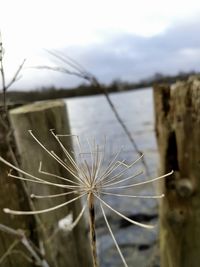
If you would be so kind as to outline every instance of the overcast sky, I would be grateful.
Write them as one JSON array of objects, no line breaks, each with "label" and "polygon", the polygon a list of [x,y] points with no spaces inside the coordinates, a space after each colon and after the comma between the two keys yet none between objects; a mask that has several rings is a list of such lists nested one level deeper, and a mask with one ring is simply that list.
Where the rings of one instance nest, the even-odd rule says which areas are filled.
[{"label": "overcast sky", "polygon": [[60,62],[48,54],[44,49],[55,50],[73,58],[98,78],[102,82],[106,83],[116,79],[135,81],[151,76],[156,72],[161,72],[167,74],[174,74],[180,71],[200,70],[200,1],[170,0],[166,1],[158,0],[98,0],[37,0],[1,0],[0,17],[0,26],[5,50],[4,61],[8,81],[23,58],[28,58],[23,73],[23,78],[15,84],[13,88],[26,89],[32,89],[50,85],[68,87],[76,85],[82,82],[79,78],[42,70],[35,70],[28,67],[37,65],[62,66]]}]

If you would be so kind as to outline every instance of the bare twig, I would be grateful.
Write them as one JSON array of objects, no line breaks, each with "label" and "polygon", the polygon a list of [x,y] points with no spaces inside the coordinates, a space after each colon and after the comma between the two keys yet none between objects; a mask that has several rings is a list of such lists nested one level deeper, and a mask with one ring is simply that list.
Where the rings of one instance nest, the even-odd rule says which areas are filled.
[{"label": "bare twig", "polygon": [[[26,60],[24,59],[17,69],[11,80],[6,84],[6,83],[3,60],[3,45],[1,35],[1,31],[0,34],[0,73],[2,82],[3,104],[4,110],[0,110],[0,124],[4,130],[4,141],[7,147],[11,160],[14,165],[19,167],[19,164],[16,155],[17,154],[16,149],[16,145],[14,148],[13,145],[13,139],[14,141],[13,133],[13,129],[12,129],[9,117],[8,110],[8,106],[6,96],[7,90],[20,78],[19,75],[24,65]],[[21,183],[23,190],[28,202],[29,202],[30,209],[35,210],[35,208],[33,202],[30,198],[29,196],[30,196],[27,186],[24,181],[21,181]],[[34,215],[34,217],[37,223],[38,228],[42,229],[45,234],[46,230],[40,219],[38,215]],[[33,251],[34,250],[34,246],[32,246]],[[20,177],[20,172],[19,175]],[[10,230],[11,232],[11,227]]]},{"label": "bare twig", "polygon": [[6,86],[6,90],[11,87],[14,83],[20,79],[20,76],[19,75],[26,61],[26,60],[25,58],[19,66],[17,70],[13,76],[13,77],[10,81]]},{"label": "bare twig", "polygon": [[[19,165],[16,157],[16,153],[14,152],[12,143],[13,137],[13,129],[11,128],[11,124],[9,118],[7,102],[6,97],[7,90],[19,79],[19,75],[25,63],[26,59],[24,59],[17,69],[11,80],[6,85],[5,77],[3,61],[3,44],[1,35],[1,31],[0,33],[0,66],[2,83],[2,87],[3,97],[4,101],[3,102],[5,114],[4,115],[0,114],[0,123],[4,128],[6,133],[5,136],[6,144],[8,148],[12,161],[13,162],[15,166],[19,167]],[[26,185],[22,180],[22,185],[26,196],[29,201],[30,206],[34,211],[34,205],[32,201],[29,197],[29,193]],[[40,218],[37,215],[35,218],[39,225],[41,226]],[[43,230],[45,230],[43,226]]]},{"label": "bare twig", "polygon": [[9,88],[20,78],[19,75],[25,63],[26,59],[25,58],[19,66],[17,70],[10,81],[6,84],[5,71],[4,72],[3,57],[3,45],[1,33],[0,31],[0,68],[2,83],[3,101],[4,108],[6,113],[7,113],[6,97],[6,93]]},{"label": "bare twig", "polygon": [[[66,65],[72,68],[72,71],[65,67],[67,66],[62,67],[38,66],[36,66],[36,68],[41,69],[46,69],[60,72],[76,76],[80,78],[82,78],[88,81],[101,92],[103,93],[106,98],[106,99],[114,114],[116,119],[121,126],[138,155],[141,156],[143,153],[139,148],[132,135],[123,121],[113,102],[110,97],[108,92],[106,88],[100,84],[96,77],[92,74],[86,70],[78,63],[74,60],[69,57],[62,55],[60,52],[56,51],[52,51],[46,50],[48,53],[58,59]],[[148,166],[145,159],[143,157],[141,160],[142,164],[143,163],[145,170],[147,176],[150,177],[150,172]]]},{"label": "bare twig", "polygon": [[[105,87],[101,86],[98,81],[94,76],[92,80],[92,81],[95,86],[100,90],[103,91],[104,95],[105,95],[106,99],[110,106],[115,116],[115,117],[123,129],[128,138],[136,152],[137,152],[140,157],[141,155],[142,157],[143,153],[138,147],[137,144],[131,134],[124,122],[121,118],[115,106],[110,97],[108,92]],[[141,159],[142,164],[143,163],[146,173],[147,176],[150,177],[150,172],[147,164],[143,156]]]},{"label": "bare twig", "polygon": [[59,72],[64,73],[70,75],[77,76],[77,77],[85,79],[85,75],[84,77],[81,73],[74,71],[67,70],[66,68],[58,67],[52,67],[44,65],[40,66],[36,66],[33,68],[40,69],[45,69]]},{"label": "bare twig", "polygon": [[26,249],[37,264],[42,267],[49,267],[49,266],[45,259],[44,259],[41,257],[43,256],[36,252],[37,251],[33,248],[32,243],[26,236],[24,232],[21,230],[16,230],[10,227],[0,224],[0,231],[2,231],[5,233],[13,235],[17,240],[11,245],[7,251],[3,256],[4,257],[3,259],[1,258],[2,261],[13,249],[20,241]]},{"label": "bare twig", "polygon": [[3,98],[3,102],[5,111],[6,111],[6,87],[5,76],[3,62],[3,46],[1,32],[0,33],[0,68],[2,83]]},{"label": "bare twig", "polygon": [[2,263],[6,258],[7,257],[12,253],[14,248],[18,245],[19,241],[20,240],[14,240],[14,241],[9,247],[5,253],[4,253],[0,259],[0,264],[2,264]]}]

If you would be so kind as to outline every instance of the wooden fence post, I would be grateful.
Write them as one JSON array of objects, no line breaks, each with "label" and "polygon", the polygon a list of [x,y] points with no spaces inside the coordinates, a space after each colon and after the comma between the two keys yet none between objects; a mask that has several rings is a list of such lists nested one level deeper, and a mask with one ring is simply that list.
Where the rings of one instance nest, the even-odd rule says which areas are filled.
[{"label": "wooden fence post", "polygon": [[[8,173],[10,168],[4,164],[0,162],[0,224],[7,226],[15,230],[19,229],[26,230],[26,235],[37,245],[37,233],[29,231],[30,227],[35,228],[35,220],[33,216],[20,217],[16,220],[11,216],[3,212],[3,208],[12,206],[15,210],[24,209],[30,209],[29,202],[21,182],[17,180],[8,178]],[[19,242],[16,246],[12,246],[16,243],[16,236],[0,231],[0,266],[13,267],[20,266],[27,267],[31,267],[34,265],[25,258],[26,257],[20,256],[17,252],[21,251],[23,253],[27,252]],[[12,142],[8,142],[8,133],[7,124],[3,121],[3,117],[1,115],[0,128],[0,155],[6,159],[11,163],[13,159],[11,155],[11,145],[13,150],[15,148],[14,141],[13,139]],[[1,114],[4,114],[3,107],[0,107]],[[15,252],[14,254],[11,249],[12,247]]]},{"label": "wooden fence post", "polygon": [[[42,161],[44,170],[51,173],[59,175],[64,177],[73,179],[68,172],[46,153],[33,139],[27,131],[31,129],[41,142],[48,148],[53,151],[58,155],[62,157],[63,153],[55,139],[51,134],[49,130],[54,128],[56,133],[65,134],[70,133],[69,124],[67,116],[65,102],[58,100],[56,101],[47,101],[39,102],[14,109],[10,113],[10,117],[16,141],[21,159],[21,165],[23,169],[32,174],[38,176],[38,171],[39,161]],[[44,246],[47,260],[51,266],[64,267],[77,267],[82,266],[87,267],[91,266],[91,261],[89,244],[84,219],[82,219],[73,231],[68,233],[58,229],[58,221],[67,216],[71,211],[74,219],[80,211],[81,203],[77,201],[69,205],[55,211],[39,215],[41,224],[37,225],[42,237],[40,241],[42,241]],[[41,194],[48,194],[63,193],[62,188],[56,188],[52,186],[40,185],[34,183],[26,182],[30,193]],[[67,196],[58,198],[50,199],[32,199],[36,209],[41,209],[53,206],[67,200]],[[68,138],[65,144],[67,148],[72,149],[72,145]],[[40,174],[39,177],[47,178],[49,177]],[[52,181],[61,182],[51,177],[50,177]]]},{"label": "wooden fence post", "polygon": [[154,97],[157,139],[160,156],[160,172],[163,174],[174,169],[174,174],[162,181],[162,191],[165,195],[160,206],[160,241],[161,263],[161,267],[198,267],[200,262],[200,79],[197,77],[192,77],[186,82],[177,82],[174,86],[162,85],[154,86]]}]

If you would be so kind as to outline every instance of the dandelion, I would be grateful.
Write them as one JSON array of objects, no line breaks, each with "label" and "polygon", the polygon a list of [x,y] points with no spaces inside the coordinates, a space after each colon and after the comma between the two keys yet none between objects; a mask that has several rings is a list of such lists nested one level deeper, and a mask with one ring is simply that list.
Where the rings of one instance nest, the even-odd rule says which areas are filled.
[{"label": "dandelion", "polygon": [[[11,170],[7,176],[14,178],[40,184],[49,185],[66,189],[66,192],[52,195],[41,195],[31,194],[32,198],[42,199],[49,198],[58,198],[64,195],[72,195],[71,199],[58,205],[46,209],[34,211],[17,211],[6,208],[5,207],[4,212],[16,215],[25,215],[38,214],[52,211],[63,207],[79,199],[83,199],[83,206],[77,217],[72,224],[71,229],[77,225],[87,208],[89,213],[90,240],[94,267],[98,267],[96,242],[95,223],[95,205],[97,201],[99,202],[101,211],[107,227],[113,240],[117,250],[125,267],[128,266],[116,240],[106,215],[105,208],[106,208],[115,213],[122,218],[135,225],[149,229],[151,229],[155,226],[141,223],[133,220],[129,218],[122,213],[115,209],[104,200],[103,196],[109,195],[114,197],[129,198],[161,198],[165,195],[129,195],[123,193],[124,189],[131,188],[153,182],[161,179],[172,174],[171,172],[161,176],[144,181],[134,183],[133,179],[143,173],[141,171],[131,175],[127,174],[130,169],[140,160],[142,156],[129,164],[124,161],[119,160],[121,149],[113,156],[111,160],[107,162],[105,155],[106,155],[106,138],[102,145],[100,145],[93,140],[92,142],[87,141],[87,150],[84,149],[80,141],[78,136],[75,136],[78,149],[78,151],[73,153],[67,150],[61,141],[63,137],[68,137],[71,135],[58,135],[52,130],[50,130],[52,134],[64,152],[65,157],[64,161],[53,151],[48,150],[30,130],[29,133],[38,144],[69,173],[73,176],[73,180],[44,171],[42,167],[42,162],[40,162],[38,172],[47,176],[56,178],[62,181],[62,183],[56,183],[48,181],[42,178],[37,177],[11,164],[1,157],[0,156],[0,161],[4,163],[22,175],[20,176],[14,175]],[[120,194],[116,192],[120,189]]]}]

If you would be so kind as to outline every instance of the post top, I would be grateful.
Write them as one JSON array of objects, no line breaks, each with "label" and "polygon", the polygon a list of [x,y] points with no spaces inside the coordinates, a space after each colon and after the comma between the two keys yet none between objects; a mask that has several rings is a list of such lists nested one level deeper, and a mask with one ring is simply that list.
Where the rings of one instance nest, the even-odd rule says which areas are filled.
[{"label": "post top", "polygon": [[40,111],[49,109],[55,107],[63,107],[65,104],[65,102],[61,99],[57,100],[50,100],[40,101],[29,104],[24,105],[13,109],[9,111],[12,114],[26,113]]}]

